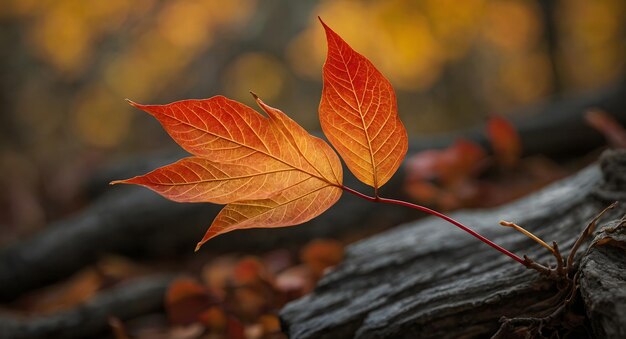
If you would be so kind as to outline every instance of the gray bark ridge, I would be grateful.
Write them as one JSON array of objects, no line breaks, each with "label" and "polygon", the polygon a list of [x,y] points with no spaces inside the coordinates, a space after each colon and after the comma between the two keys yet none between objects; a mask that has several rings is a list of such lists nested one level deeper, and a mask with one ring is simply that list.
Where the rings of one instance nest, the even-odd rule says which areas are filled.
[{"label": "gray bark ridge", "polygon": [[[536,304],[557,294],[553,284],[461,231],[435,218],[428,218],[393,229],[349,246],[344,262],[322,278],[314,292],[285,306],[280,315],[284,330],[293,338],[415,338],[482,337],[493,335],[500,326],[499,319],[529,316]],[[452,213],[452,217],[468,225],[497,243],[519,255],[526,254],[538,262],[555,264],[547,250],[511,229],[498,226],[498,220],[503,219],[518,223],[548,242],[557,241],[561,250],[567,252],[586,225],[598,212],[615,199],[623,202],[600,221],[600,227],[608,220],[620,219],[626,210],[626,150],[604,153],[599,166],[593,165],[570,177],[516,202],[494,209]],[[589,336],[623,338],[626,325],[624,294],[626,278],[626,256],[623,248],[608,245],[591,247],[582,260],[580,281],[581,291],[592,329],[587,332]]]},{"label": "gray bark ridge", "polygon": [[599,338],[626,338],[626,259],[626,226],[623,220],[619,227],[607,227],[595,237],[594,244],[586,255],[581,259],[581,277],[580,291],[586,307],[586,312],[591,322],[594,335]]}]

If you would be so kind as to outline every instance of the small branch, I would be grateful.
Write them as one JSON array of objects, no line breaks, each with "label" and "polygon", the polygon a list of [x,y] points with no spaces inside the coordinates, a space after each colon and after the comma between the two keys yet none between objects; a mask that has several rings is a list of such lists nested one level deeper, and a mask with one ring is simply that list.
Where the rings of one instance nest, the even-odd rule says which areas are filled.
[{"label": "small branch", "polygon": [[556,241],[553,241],[553,246],[552,246],[554,250],[553,253],[555,257],[557,262],[557,266],[556,271],[557,271],[557,275],[561,277],[564,277],[566,273],[564,269],[564,261],[557,244]]},{"label": "small branch", "polygon": [[533,234],[522,227],[514,223],[502,220],[498,223],[505,227],[511,227],[530,238],[531,239],[547,249],[554,255],[555,255],[555,249]]},{"label": "small branch", "polygon": [[617,201],[607,207],[598,214],[587,226],[580,235],[571,250],[569,254],[565,265],[568,270],[570,270],[573,263],[574,257],[579,248],[582,244],[594,231],[597,223],[600,218],[608,211],[612,209],[617,205]]},{"label": "small branch", "polygon": [[345,186],[341,186],[342,189],[350,193],[369,201],[398,205],[418,210],[432,215],[442,219],[454,225],[475,237],[491,247],[508,256],[519,263],[527,267],[529,267],[526,261],[504,248],[494,243],[490,240],[457,221],[439,212],[420,205],[398,200],[383,198],[378,196],[374,197],[369,196]]},{"label": "small branch", "polygon": [[525,266],[527,267],[535,270],[541,274],[545,275],[549,277],[552,276],[551,271],[552,273],[551,269],[534,261],[525,255],[524,254],[524,258]]}]

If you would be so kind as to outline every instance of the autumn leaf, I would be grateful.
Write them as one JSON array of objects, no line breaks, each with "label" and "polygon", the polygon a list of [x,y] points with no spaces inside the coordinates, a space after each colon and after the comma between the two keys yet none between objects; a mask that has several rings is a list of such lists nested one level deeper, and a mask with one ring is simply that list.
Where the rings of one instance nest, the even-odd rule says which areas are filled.
[{"label": "autumn leaf", "polygon": [[319,111],[321,126],[326,136],[341,156],[352,173],[360,180],[376,189],[382,186],[391,178],[402,162],[408,147],[407,133],[397,113],[397,106],[395,93],[390,83],[367,58],[353,50],[343,39],[322,22],[325,30],[328,44],[328,52],[326,61],[323,67],[323,88]]},{"label": "autumn leaf", "polygon": [[284,188],[288,183],[305,179],[308,175],[282,166],[276,169],[265,169],[266,164],[259,163],[247,165],[222,163],[216,163],[201,157],[187,157],[175,163],[162,167],[144,175],[113,183],[119,183],[138,184],[149,188],[173,201],[182,202],[209,202],[219,204],[226,204],[241,199],[256,199],[266,197],[268,193]]},{"label": "autumn leaf", "polygon": [[486,153],[479,145],[472,141],[460,138],[455,143],[443,150],[428,150],[417,153],[408,158],[406,167],[407,169],[407,177],[409,181],[414,181],[431,180],[436,179],[446,185],[450,186],[467,179],[476,175],[477,170],[481,168],[486,158]]},{"label": "autumn leaf", "polygon": [[132,105],[153,115],[176,142],[193,155],[144,175],[112,183],[140,184],[172,200],[187,202],[207,202],[228,204],[218,215],[197,248],[214,236],[237,229],[255,227],[279,227],[295,225],[307,221],[323,212],[338,200],[342,191],[342,168],[336,153],[322,140],[312,136],[282,112],[265,104],[255,96],[259,105],[269,116],[264,116],[247,106],[219,95],[209,99],[180,101],[165,105],[142,105],[131,102]]},{"label": "autumn leaf", "polygon": [[196,322],[200,314],[209,307],[217,303],[202,285],[194,279],[185,277],[173,281],[169,287],[165,296],[164,305],[171,323],[184,325]]},{"label": "autumn leaf", "polygon": [[[217,216],[196,248],[215,236],[238,229],[281,227],[295,225],[308,221],[326,210],[340,198],[342,191],[342,167],[337,155],[326,142],[313,136],[282,112],[265,104],[253,94],[258,104],[268,116],[264,116],[247,106],[221,96],[200,100],[184,100],[165,105],[145,105],[130,103],[154,116],[173,139],[193,156],[137,177],[111,182],[145,186],[171,200],[182,202],[208,202],[226,205]],[[324,67],[324,89],[320,106],[320,118],[325,133],[358,178],[377,189],[390,179],[405,156],[408,145],[406,131],[398,117],[395,94],[388,80],[364,57],[354,51],[337,35],[324,24],[329,42],[329,57]]]},{"label": "autumn leaf", "polygon": [[303,223],[319,215],[335,203],[341,197],[342,189],[312,177],[283,190],[270,198],[261,200],[251,200],[235,202],[227,205],[220,212],[215,219],[196,249],[215,236],[237,229],[254,228],[258,227],[267,228],[289,226]]},{"label": "autumn leaf", "polygon": [[603,111],[597,109],[593,109],[586,112],[584,116],[585,119],[588,124],[604,135],[610,145],[617,148],[626,148],[626,130],[614,117]]},{"label": "autumn leaf", "polygon": [[344,254],[344,246],[338,241],[331,239],[317,239],[306,245],[301,251],[300,256],[302,261],[309,267],[316,277],[321,277],[326,269],[334,266],[338,264],[343,260]]},{"label": "autumn leaf", "polygon": [[491,143],[497,162],[505,167],[510,167],[515,166],[521,157],[522,147],[519,135],[509,121],[499,116],[492,116],[487,123],[487,135]]},{"label": "autumn leaf", "polygon": [[[303,223],[321,214],[337,201],[344,190],[369,201],[405,206],[434,215],[464,230],[525,266],[524,260],[443,214],[419,205],[379,196],[378,189],[388,181],[398,169],[406,154],[408,146],[407,133],[398,115],[395,93],[390,83],[367,58],[356,52],[338,35],[322,22],[327,37],[328,53],[323,69],[323,88],[319,111],[321,125],[325,134],[357,178],[374,188],[374,196],[368,196],[342,184],[342,168],[339,158],[326,142],[312,136],[282,112],[265,104],[253,93],[257,103],[268,116],[263,116],[249,107],[221,96],[200,100],[184,100],[165,105],[142,105],[130,102],[134,106],[153,115],[173,139],[193,156],[144,175],[111,183],[137,184],[145,186],[172,200],[188,202],[209,202],[226,204],[196,247],[196,251],[208,240],[218,235],[238,229],[284,227]],[[505,150],[509,156],[514,146]]]}]

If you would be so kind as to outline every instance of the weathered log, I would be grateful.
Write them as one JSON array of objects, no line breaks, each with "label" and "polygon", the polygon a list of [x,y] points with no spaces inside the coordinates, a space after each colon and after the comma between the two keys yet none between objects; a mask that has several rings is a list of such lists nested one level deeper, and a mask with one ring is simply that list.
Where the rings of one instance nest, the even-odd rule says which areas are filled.
[{"label": "weathered log", "polygon": [[611,238],[610,242],[592,247],[588,254],[582,258],[581,267],[582,276],[580,289],[592,327],[594,333],[597,338],[626,338],[626,259],[626,228],[623,227],[614,232],[605,232],[598,235],[595,240],[603,239],[607,236]]},{"label": "weathered log", "polygon": [[169,275],[143,278],[129,282],[102,293],[85,303],[75,308],[50,315],[30,318],[18,318],[7,315],[0,316],[0,338],[22,339],[33,338],[93,338],[109,330],[108,318],[114,316],[123,321],[135,318],[144,315],[158,312],[162,312],[164,296],[167,288],[172,279]]},{"label": "weathered log", "polygon": [[[418,338],[468,337],[493,335],[499,329],[501,317],[539,316],[541,302],[556,294],[553,284],[461,231],[435,218],[430,218],[399,227],[350,246],[345,261],[322,279],[313,293],[287,305],[280,314],[284,329],[292,338]],[[512,229],[498,226],[499,219],[510,220],[522,225],[546,241],[557,241],[561,249],[568,250],[592,217],[613,200],[626,201],[626,151],[607,153],[602,159],[602,171],[595,165],[522,200],[495,209],[455,212],[452,216],[515,253],[526,254],[540,262],[554,261],[545,249]],[[601,248],[593,248],[584,257],[581,268],[580,283],[585,306],[594,332],[598,337],[622,338],[626,330],[625,294],[626,288],[626,256],[623,248],[608,244]],[[603,221],[620,218],[626,210],[623,203]]]}]

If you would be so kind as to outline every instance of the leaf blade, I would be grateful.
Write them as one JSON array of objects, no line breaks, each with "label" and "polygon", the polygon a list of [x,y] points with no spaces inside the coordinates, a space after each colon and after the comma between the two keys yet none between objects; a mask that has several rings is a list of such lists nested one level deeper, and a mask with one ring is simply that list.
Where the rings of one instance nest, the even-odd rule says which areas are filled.
[{"label": "leaf blade", "polygon": [[334,186],[316,178],[309,178],[278,193],[270,198],[258,200],[247,200],[235,202],[225,206],[216,217],[203,238],[197,245],[196,251],[209,240],[219,235],[235,230],[251,228],[271,228],[291,226],[303,223],[319,215],[335,204],[343,192],[340,187]]},{"label": "leaf blade", "polygon": [[255,95],[258,105],[269,115],[271,125],[276,129],[280,131],[287,141],[304,160],[309,165],[315,169],[317,173],[329,183],[342,184],[343,169],[337,155],[325,141],[319,138],[310,135],[307,131],[281,111],[266,104]]},{"label": "leaf blade", "polygon": [[210,158],[215,162],[233,162],[233,156],[236,152],[240,157],[258,154],[276,158],[276,154],[271,151],[279,144],[270,128],[266,118],[251,108],[238,102],[222,96],[215,96],[208,99],[199,99],[183,100],[163,105],[142,105],[130,101],[130,104],[154,116],[161,124],[166,131],[180,146],[193,155]]},{"label": "leaf blade", "polygon": [[[249,107],[221,96],[200,100],[185,100],[163,105],[142,105],[131,102],[132,105],[153,115],[176,142],[195,156],[135,178],[111,182],[112,184],[126,183],[143,185],[172,200],[183,202],[208,202],[226,204],[239,200],[268,198],[284,188],[307,176],[316,177],[336,186],[341,186],[341,164],[337,156],[327,143],[311,135],[282,112],[267,105],[257,98],[258,103],[271,117],[266,117]],[[304,153],[297,146],[302,145],[308,150]],[[319,154],[324,154],[325,159],[321,159]]]},{"label": "leaf blade", "polygon": [[186,100],[164,105],[146,105],[132,104],[154,116],[177,143],[194,155],[141,176],[112,182],[143,185],[172,200],[184,202],[210,202],[228,204],[215,220],[198,246],[216,235],[242,228],[291,226],[307,221],[320,214],[335,203],[342,193],[342,169],[339,157],[326,142],[311,135],[281,111],[265,104],[255,96],[258,104],[267,113],[268,117],[263,116],[247,106],[220,96],[202,100]]},{"label": "leaf blade", "polygon": [[361,181],[377,189],[386,183],[399,167],[408,147],[408,139],[405,128],[398,116],[395,93],[390,83],[375,67],[368,59],[355,51],[338,35],[323,22],[328,44],[328,54],[323,69],[323,90],[319,109],[320,121],[323,131],[353,174]]},{"label": "leaf blade", "polygon": [[146,174],[123,180],[115,181],[111,184],[137,184],[148,188],[171,200],[179,202],[207,202],[219,204],[227,204],[234,201],[248,199],[259,199],[264,198],[301,180],[308,175],[287,166],[268,168],[262,163],[244,165],[225,163],[216,163],[204,158],[192,156],[159,168]]}]

